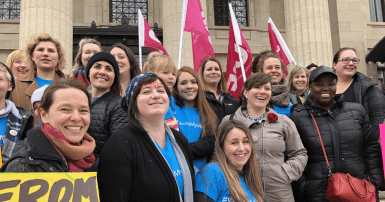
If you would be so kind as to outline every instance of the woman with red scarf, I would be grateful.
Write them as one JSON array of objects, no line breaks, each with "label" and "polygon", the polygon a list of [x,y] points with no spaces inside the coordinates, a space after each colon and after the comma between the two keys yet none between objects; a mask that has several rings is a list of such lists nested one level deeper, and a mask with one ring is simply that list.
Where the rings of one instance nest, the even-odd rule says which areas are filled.
[{"label": "woman with red scarf", "polygon": [[95,146],[95,141],[87,132],[90,122],[90,96],[84,86],[75,79],[63,79],[50,85],[46,90],[43,96],[39,110],[40,117],[43,123],[41,127],[31,130],[27,132],[27,139],[18,142],[15,147],[15,154],[2,166],[1,171],[10,172],[82,172],[93,165],[95,161],[93,153]]}]

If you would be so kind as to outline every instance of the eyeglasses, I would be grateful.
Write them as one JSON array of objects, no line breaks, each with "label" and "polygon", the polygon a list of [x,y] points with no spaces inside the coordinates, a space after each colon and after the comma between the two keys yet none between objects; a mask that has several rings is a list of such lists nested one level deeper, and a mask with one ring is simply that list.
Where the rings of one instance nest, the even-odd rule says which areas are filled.
[{"label": "eyeglasses", "polygon": [[360,59],[354,58],[353,59],[347,58],[343,58],[338,60],[337,61],[337,62],[341,61],[345,64],[349,64],[350,62],[350,61],[354,64],[358,64],[360,61]]}]

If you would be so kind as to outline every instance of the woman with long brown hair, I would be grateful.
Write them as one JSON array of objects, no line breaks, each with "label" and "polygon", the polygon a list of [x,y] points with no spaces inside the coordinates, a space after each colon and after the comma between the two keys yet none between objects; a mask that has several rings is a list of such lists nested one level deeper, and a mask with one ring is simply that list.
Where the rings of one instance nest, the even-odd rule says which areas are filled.
[{"label": "woman with long brown hair", "polygon": [[172,93],[175,99],[171,99],[171,108],[178,122],[179,130],[188,140],[193,154],[194,166],[196,173],[207,163],[207,159],[212,153],[214,149],[216,128],[218,122],[216,117],[205,97],[202,84],[198,77],[197,73],[192,68],[185,66],[180,69],[177,73],[176,83],[173,88]]},{"label": "woman with long brown hair", "polygon": [[215,146],[215,159],[202,169],[201,172],[196,175],[196,183],[194,195],[194,201],[199,202],[215,202],[230,201],[245,202],[250,201],[263,202],[263,190],[257,162],[255,148],[254,150],[253,138],[248,128],[240,122],[235,120],[228,120],[221,123],[216,139]]},{"label": "woman with long brown hair", "polygon": [[228,91],[225,76],[222,71],[221,65],[218,59],[211,57],[207,57],[201,64],[198,74],[200,78],[203,82],[203,84],[205,91],[205,95],[212,108],[216,115],[220,122],[226,115],[235,113],[239,106],[239,101],[232,96]]},{"label": "woman with long brown hair", "polygon": [[111,46],[108,52],[115,57],[117,64],[118,62],[119,69],[119,73],[121,89],[120,95],[123,97],[125,92],[125,90],[128,86],[133,78],[142,72],[141,71],[139,65],[134,54],[128,47],[121,43],[118,43],[112,46]]}]

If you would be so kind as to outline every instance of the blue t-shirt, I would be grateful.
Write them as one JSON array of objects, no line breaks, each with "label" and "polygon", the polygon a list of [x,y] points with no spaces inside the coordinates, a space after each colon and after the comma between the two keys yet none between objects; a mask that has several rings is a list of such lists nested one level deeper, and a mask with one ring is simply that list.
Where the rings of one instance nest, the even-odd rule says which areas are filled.
[{"label": "blue t-shirt", "polygon": [[[192,108],[184,106],[182,107],[176,105],[175,99],[171,99],[170,106],[177,120],[179,128],[179,132],[181,132],[187,139],[189,143],[196,142],[200,139],[201,134],[202,130],[199,113],[197,109],[198,108]],[[205,159],[194,160],[193,165],[194,165],[195,175],[207,162],[207,158],[203,158]]]},{"label": "blue t-shirt", "polygon": [[[195,187],[195,191],[201,192],[205,194],[209,197],[216,202],[228,202],[232,201],[226,178],[223,172],[218,163],[219,162],[215,162],[209,164],[202,169],[195,177],[196,184]],[[240,177],[241,184],[248,197],[248,202],[256,202],[251,192],[247,187],[244,178]]]},{"label": "blue t-shirt", "polygon": [[181,196],[183,196],[184,190],[183,177],[181,169],[178,161],[173,148],[170,140],[168,136],[167,134],[166,144],[163,150],[159,145],[158,144],[158,143],[154,141],[161,152],[165,158],[169,165],[175,178],[178,185]]},{"label": "blue t-shirt", "polygon": [[290,111],[290,110],[293,105],[291,101],[290,102],[290,103],[288,107],[279,107],[275,105],[274,104],[273,110],[278,114],[282,114],[288,116],[286,117],[290,117],[291,112]]},{"label": "blue t-shirt", "polygon": [[5,136],[5,132],[8,118],[8,116],[7,116],[3,118],[0,118],[0,145],[2,149],[4,142],[4,140],[3,142]]},{"label": "blue t-shirt", "polygon": [[53,83],[53,80],[48,80],[42,79],[36,76],[35,75],[35,79],[39,87],[41,87],[45,85],[49,85]]}]

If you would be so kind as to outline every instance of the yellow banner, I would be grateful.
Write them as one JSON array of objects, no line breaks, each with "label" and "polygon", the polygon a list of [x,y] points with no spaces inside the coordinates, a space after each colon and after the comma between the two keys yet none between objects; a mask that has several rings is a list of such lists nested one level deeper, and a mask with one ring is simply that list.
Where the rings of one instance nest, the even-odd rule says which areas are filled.
[{"label": "yellow banner", "polygon": [[96,176],[96,172],[69,173],[0,173],[0,202],[7,201],[14,202],[30,202],[32,201],[41,202],[99,202],[99,195]]}]

